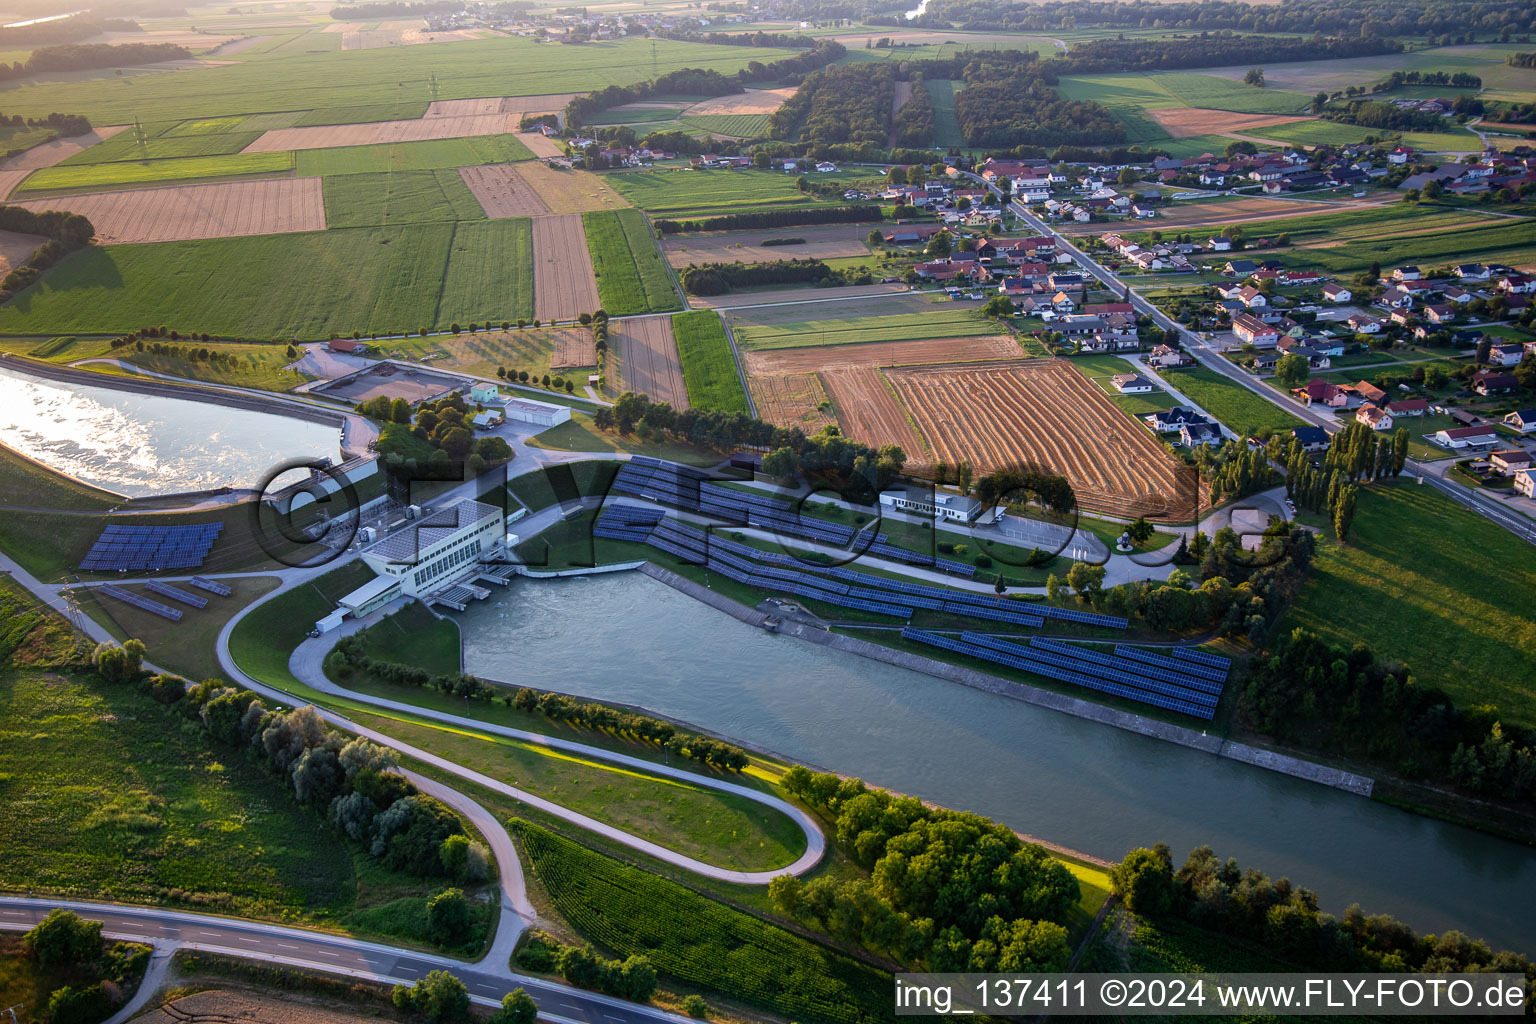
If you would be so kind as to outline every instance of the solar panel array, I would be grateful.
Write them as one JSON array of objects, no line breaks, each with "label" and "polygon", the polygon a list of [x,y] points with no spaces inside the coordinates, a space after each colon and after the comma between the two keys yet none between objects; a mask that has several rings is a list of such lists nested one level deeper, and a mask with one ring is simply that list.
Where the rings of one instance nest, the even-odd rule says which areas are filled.
[{"label": "solar panel array", "polygon": [[1190,648],[1180,647],[1175,647],[1172,651],[1174,657],[1183,660],[1223,669],[1229,669],[1231,665],[1231,659],[1226,657]]},{"label": "solar panel array", "polygon": [[1195,662],[1152,653],[1123,645],[1115,646],[1114,653],[1118,656],[1146,664],[1173,670],[1221,683],[1226,680],[1228,673],[1227,668],[1219,668]]},{"label": "solar panel array", "polygon": [[104,585],[99,589],[105,595],[174,622],[179,622],[183,613],[179,610],[141,596],[113,585]]},{"label": "solar panel array", "polygon": [[192,586],[217,595],[227,597],[232,593],[231,588],[223,583],[200,576],[194,576],[189,581]]},{"label": "solar panel array", "polygon": [[[631,459],[616,475],[613,488],[617,491],[715,518],[725,523],[754,527],[842,548],[855,547],[857,528],[801,515],[790,503],[768,495],[755,494],[714,483],[701,471],[648,458]],[[859,552],[968,577],[974,576],[975,566],[952,559],[939,558],[893,545],[886,534],[880,532]]]},{"label": "solar panel array", "polygon": [[107,526],[80,564],[81,571],[152,571],[164,569],[187,569],[200,567],[223,528],[222,522],[185,526]]},{"label": "solar panel array", "polygon": [[1081,661],[967,631],[958,639],[908,627],[902,629],[903,638],[1085,688],[1208,720],[1213,717],[1215,707],[1139,685],[1107,668],[1094,671],[1093,663]]},{"label": "solar panel array", "polygon": [[764,551],[680,521],[663,519],[659,511],[607,504],[593,529],[596,536],[645,542],[676,557],[704,566],[733,580],[768,591],[785,593],[830,604],[906,619],[920,609],[1037,628],[1043,625],[1045,618],[1056,618],[1115,628],[1126,628],[1126,619],[1024,602],[999,596],[902,581],[840,566],[821,566],[805,563],[783,552]]},{"label": "solar panel array", "polygon": [[1043,637],[1031,637],[1030,647],[1064,656],[1069,656],[1101,666],[1159,681],[1178,685],[1219,697],[1223,688],[1222,684],[1176,671],[1157,667],[1121,657]]},{"label": "solar panel array", "polygon": [[157,581],[150,581],[145,584],[146,589],[159,595],[189,606],[201,609],[206,607],[209,599],[179,589]]}]

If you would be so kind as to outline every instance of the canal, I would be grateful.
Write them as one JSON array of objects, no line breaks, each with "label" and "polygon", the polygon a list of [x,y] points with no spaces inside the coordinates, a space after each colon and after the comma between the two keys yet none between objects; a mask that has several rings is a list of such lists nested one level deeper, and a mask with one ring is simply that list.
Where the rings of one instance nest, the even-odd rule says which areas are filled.
[{"label": "canal", "polygon": [[520,582],[462,614],[466,671],[503,681],[633,704],[772,751],[946,805],[990,815],[1015,829],[1108,859],[1119,859],[1130,847],[1166,841],[1179,861],[1198,844],[1314,890],[1326,909],[1337,914],[1356,901],[1369,913],[1390,913],[1423,931],[1459,930],[1526,953],[1536,949],[1536,916],[1529,913],[1529,894],[1536,890],[1536,857],[1525,847],[1338,791],[750,627],[635,572],[579,579]]}]

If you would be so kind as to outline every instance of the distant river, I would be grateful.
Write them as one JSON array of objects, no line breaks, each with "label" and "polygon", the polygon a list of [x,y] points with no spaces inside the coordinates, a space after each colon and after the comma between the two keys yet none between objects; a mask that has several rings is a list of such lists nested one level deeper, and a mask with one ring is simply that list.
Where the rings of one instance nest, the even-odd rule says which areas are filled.
[{"label": "distant river", "polygon": [[339,428],[285,416],[203,402],[44,379],[0,367],[0,442],[43,464],[89,484],[132,498],[229,486],[242,489],[259,486],[270,469],[289,459],[339,456]]},{"label": "distant river", "polygon": [[1130,847],[1167,841],[1179,863],[1191,847],[1208,843],[1219,854],[1313,888],[1327,910],[1338,914],[1352,901],[1436,933],[1454,927],[1502,946],[1536,953],[1536,916],[1530,913],[1530,894],[1536,891],[1536,854],[1524,847],[1307,782],[1215,757],[747,626],[636,572],[558,581],[521,580],[462,615],[466,671],[511,682],[637,705],[776,752],[950,806],[990,815],[1021,831],[1105,858],[1118,860]]}]

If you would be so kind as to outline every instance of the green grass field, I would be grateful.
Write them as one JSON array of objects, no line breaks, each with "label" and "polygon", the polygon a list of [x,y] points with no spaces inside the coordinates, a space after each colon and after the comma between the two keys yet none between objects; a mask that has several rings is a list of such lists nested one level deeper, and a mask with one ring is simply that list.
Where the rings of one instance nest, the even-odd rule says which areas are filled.
[{"label": "green grass field", "polygon": [[192,359],[185,355],[157,354],[152,351],[137,352],[130,349],[119,350],[117,356],[148,371],[217,384],[222,384],[276,391],[286,391],[313,378],[286,368],[293,361],[286,354],[286,345],[231,344],[220,343],[214,351],[232,356],[233,362]]},{"label": "green grass field", "polygon": [[[145,126],[147,137],[141,143],[132,127],[65,159],[61,164],[70,166],[115,161],[135,161],[228,155],[238,153],[260,136],[260,132],[193,133],[176,135],[165,132],[156,135],[153,129],[164,126]],[[170,132],[179,126],[172,124]]]},{"label": "green grass field", "polygon": [[[83,113],[95,124],[131,124],[137,112],[152,111],[161,119],[191,119],[270,111],[315,111],[326,116],[305,118],[307,123],[341,123],[418,116],[430,100],[593,91],[612,84],[631,84],[682,67],[706,68],[732,75],[753,60],[769,63],[795,51],[630,38],[567,47],[520,37],[485,38],[440,46],[399,46],[336,53],[340,34],[311,32],[293,39],[293,47],[220,66],[121,77],[104,75],[66,82],[10,82],[0,92],[0,110],[39,117],[56,110]],[[439,94],[432,96],[434,74]]]},{"label": "green grass field", "polygon": [[[1401,263],[1441,264],[1468,260],[1501,261],[1517,265],[1536,257],[1536,224],[1524,219],[1500,218],[1477,222],[1475,213],[1433,209],[1432,216],[1400,223],[1401,233],[1393,234],[1393,225],[1383,225],[1374,232],[1343,244],[1314,249],[1298,248],[1277,251],[1273,258],[1289,266],[1321,269],[1340,276],[1366,270],[1373,261],[1389,266]],[[1432,230],[1437,223],[1462,225]],[[1256,225],[1246,225],[1245,232],[1260,230]]]},{"label": "green grass field", "polygon": [[0,310],[0,332],[111,333],[175,321],[226,336],[324,338],[333,333],[398,333],[460,321],[532,318],[531,224],[526,218],[458,224],[414,224],[305,233],[88,248],[76,252]]},{"label": "green grass field", "polygon": [[1529,611],[1530,581],[1536,570],[1536,555],[1528,544],[1430,488],[1401,481],[1392,486],[1362,487],[1350,540],[1342,546],[1324,534],[1308,580],[1282,626],[1282,633],[1302,626],[1339,645],[1362,641],[1374,647],[1379,657],[1404,662],[1420,685],[1440,687],[1462,706],[1496,704],[1506,724],[1536,725],[1536,623]]},{"label": "green grass field", "polygon": [[955,110],[955,97],[963,87],[963,83],[945,79],[923,81],[932,102],[934,117],[934,146],[953,147],[966,145],[965,138],[958,122]]},{"label": "green grass field", "polygon": [[242,127],[248,118],[241,116],[207,118],[181,121],[160,134],[164,136],[173,137],[231,133],[241,131],[265,131],[265,127]]},{"label": "green grass field", "polygon": [[1355,125],[1316,119],[1300,122],[1271,126],[1245,133],[1253,136],[1306,145],[1346,145],[1363,141],[1366,136],[1373,134],[1372,130]]},{"label": "green grass field", "polygon": [[1161,375],[1169,386],[1183,393],[1192,401],[1216,417],[1222,423],[1240,434],[1252,435],[1262,431],[1281,431],[1304,425],[1301,420],[1240,385],[1204,366],[1163,371]]},{"label": "green grass field", "polygon": [[937,305],[933,311],[885,316],[833,318],[795,323],[755,324],[733,317],[732,326],[740,343],[752,349],[769,349],[983,335],[998,333],[999,327],[985,319],[974,309]]},{"label": "green grass field", "polygon": [[735,361],[719,315],[710,309],[675,314],[671,320],[690,402],[692,408],[746,414],[749,410]]},{"label": "green grass field", "polygon": [[597,126],[627,124],[648,124],[676,120],[682,113],[682,108],[643,108],[639,109],[612,109],[598,112],[585,118],[583,124]]},{"label": "green grass field", "polygon": [[121,186],[168,184],[243,176],[272,176],[289,174],[294,166],[292,153],[273,153],[241,154],[144,161],[130,160],[84,164],[63,164],[41,169],[28,176],[17,189],[17,193],[94,189]]},{"label": "green grass field", "polygon": [[708,115],[686,116],[680,119],[685,127],[721,135],[747,139],[766,137],[768,130],[768,114],[735,114],[733,115]]},{"label": "green grass field", "polygon": [[[720,170],[655,169],[609,173],[604,179],[635,206],[661,216],[739,212],[768,208],[808,205],[818,201],[799,190],[796,185],[797,176],[769,170]],[[816,181],[868,179],[870,174],[815,174]]]},{"label": "green grass field", "polygon": [[430,170],[338,175],[322,179],[327,228],[338,228],[485,220],[484,211],[455,169]]},{"label": "green grass field", "polygon": [[591,211],[582,215],[587,244],[592,261],[602,308],[611,315],[620,316],[677,309],[681,305],[669,271],[643,214],[637,209],[613,211]]},{"label": "green grass field", "polygon": [[362,123],[378,121],[417,119],[424,116],[429,103],[412,97],[402,95],[393,101],[356,103],[339,106],[325,106],[302,112],[294,126],[307,127]]},{"label": "green grass field", "polygon": [[861,1024],[889,1018],[889,975],[809,939],[708,898],[681,885],[598,854],[526,821],[511,823],[530,860],[533,873],[565,920],[586,938],[623,956],[640,952],[665,976],[731,997],[783,1018],[819,1024]]},{"label": "green grass field", "polygon": [[28,460],[6,447],[0,445],[0,495],[4,496],[0,503],[24,507],[85,511],[100,511],[120,503],[121,499],[111,493],[94,488]]},{"label": "green grass field", "polygon": [[514,135],[498,135],[377,145],[301,150],[294,153],[297,176],[324,176],[419,170],[447,169],[484,164],[513,162],[531,159],[533,154]]}]

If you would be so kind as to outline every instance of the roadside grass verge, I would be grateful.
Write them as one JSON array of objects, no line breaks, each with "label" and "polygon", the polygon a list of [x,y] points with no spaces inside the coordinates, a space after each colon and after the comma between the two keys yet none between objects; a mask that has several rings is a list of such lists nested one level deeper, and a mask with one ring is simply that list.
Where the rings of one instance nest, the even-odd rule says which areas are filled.
[{"label": "roadside grass verge", "polygon": [[690,404],[695,409],[746,414],[749,408],[731,348],[719,315],[710,309],[675,314],[671,319]]},{"label": "roadside grass verge", "polygon": [[677,309],[680,305],[670,274],[643,214],[638,209],[594,211],[582,214],[584,231],[593,266],[602,308],[612,316],[623,316]]},{"label": "roadside grass verge", "polygon": [[1385,659],[1399,660],[1410,667],[1419,686],[1442,688],[1459,706],[1496,705],[1506,725],[1536,725],[1536,629],[1528,605],[1536,557],[1527,543],[1433,490],[1402,483],[1361,488],[1357,514],[1347,543],[1341,545],[1324,532],[1309,577],[1283,623],[1281,634],[1301,626],[1336,644],[1367,642]]}]

